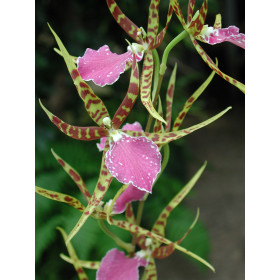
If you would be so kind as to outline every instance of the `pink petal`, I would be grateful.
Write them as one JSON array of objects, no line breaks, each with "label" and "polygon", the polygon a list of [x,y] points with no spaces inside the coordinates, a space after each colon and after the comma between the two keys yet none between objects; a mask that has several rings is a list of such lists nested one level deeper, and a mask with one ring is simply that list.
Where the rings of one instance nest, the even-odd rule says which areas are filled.
[{"label": "pink petal", "polygon": [[103,151],[104,150],[107,138],[108,137],[103,137],[100,139],[100,143],[98,143],[96,144],[98,148],[99,151]]},{"label": "pink petal", "polygon": [[134,124],[128,124],[130,123],[125,124],[122,128],[122,130],[138,131],[143,132],[143,131],[142,127],[140,123],[136,121],[137,122],[132,123]]},{"label": "pink petal", "polygon": [[152,186],[157,176],[161,169],[161,155],[157,146],[154,142],[145,137],[132,137],[124,134],[121,139],[111,145],[110,150],[106,154],[105,163],[110,173],[119,181],[125,184],[129,184],[130,183],[139,189],[151,193]]},{"label": "pink petal", "polygon": [[[125,71],[126,63],[133,62],[133,53],[130,51],[125,52],[124,54],[120,54],[112,53],[107,45],[105,45],[100,48],[97,51],[89,48],[87,48],[85,54],[77,59],[78,70],[83,80],[87,81],[92,80],[96,84],[103,87],[103,86],[112,84],[118,80],[120,75]],[[141,61],[143,53],[137,53],[137,61]]]},{"label": "pink petal", "polygon": [[118,214],[124,212],[126,208],[127,203],[134,201],[137,201],[142,200],[146,193],[145,191],[140,190],[132,185],[131,183],[128,187],[117,199],[114,206],[114,213]]},{"label": "pink petal", "polygon": [[201,40],[212,45],[226,41],[230,42],[236,45],[245,49],[245,34],[241,33],[239,33],[239,28],[238,28],[234,26],[230,26],[227,28],[217,29],[213,29],[213,32],[209,35],[211,36],[200,36]]},{"label": "pink petal", "polygon": [[138,267],[145,263],[136,258],[127,258],[124,253],[115,249],[111,249],[113,250],[108,251],[104,258],[102,259],[100,267],[97,272],[96,280],[138,280],[139,278]]}]

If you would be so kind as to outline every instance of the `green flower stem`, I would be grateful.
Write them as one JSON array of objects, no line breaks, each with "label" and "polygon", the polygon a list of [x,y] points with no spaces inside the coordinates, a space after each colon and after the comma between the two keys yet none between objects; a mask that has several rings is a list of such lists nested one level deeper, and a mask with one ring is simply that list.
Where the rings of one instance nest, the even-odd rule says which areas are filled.
[{"label": "green flower stem", "polygon": [[108,230],[104,223],[104,220],[100,219],[98,219],[98,223],[103,232],[110,237],[115,241],[117,245],[123,248],[129,253],[134,252],[135,249],[134,246],[129,243],[127,243],[123,241],[118,237],[114,234]]},{"label": "green flower stem", "polygon": [[186,30],[184,30],[178,35],[169,43],[164,51],[162,58],[162,61],[160,67],[160,75],[164,75],[167,67],[166,68],[166,64],[168,57],[169,53],[173,47],[174,47],[189,34]]}]

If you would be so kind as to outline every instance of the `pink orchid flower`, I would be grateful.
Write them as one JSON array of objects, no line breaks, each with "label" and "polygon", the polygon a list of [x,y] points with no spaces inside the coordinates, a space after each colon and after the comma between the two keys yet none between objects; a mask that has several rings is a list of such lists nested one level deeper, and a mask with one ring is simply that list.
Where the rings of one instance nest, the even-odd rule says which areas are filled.
[{"label": "pink orchid flower", "polygon": [[98,268],[96,279],[99,280],[139,280],[139,272],[138,270],[139,266],[146,266],[147,262],[143,259],[137,256],[130,258],[126,257],[124,253],[116,249],[111,249],[113,250],[108,251],[104,258],[102,260],[99,269]]},{"label": "pink orchid flower", "polygon": [[187,22],[184,18],[178,0],[169,0],[177,16],[183,27],[188,33],[193,44],[199,54],[208,66],[224,79],[235,86],[243,92],[245,92],[245,85],[229,76],[221,71],[207,54],[198,43],[197,40],[213,45],[227,41],[245,49],[245,34],[239,32],[239,28],[235,26],[230,26],[226,28],[221,28],[222,24],[220,14],[216,15],[216,19],[213,27],[205,25],[205,21],[208,9],[208,0],[204,0],[199,11],[198,11],[193,15],[196,0],[189,0]]},{"label": "pink orchid flower", "polygon": [[[117,199],[113,207],[113,213],[118,214],[119,214],[125,211],[127,203],[134,201],[138,201],[143,199],[146,193],[146,191],[136,187],[131,183],[130,183],[128,187],[125,190]],[[138,131],[143,132],[143,130],[140,123],[139,122],[134,122],[133,124],[129,124],[129,123],[125,124],[122,129],[125,130],[134,131]],[[107,137],[102,137],[100,143],[101,144],[97,143],[97,145],[99,151],[103,151],[104,150]]]}]

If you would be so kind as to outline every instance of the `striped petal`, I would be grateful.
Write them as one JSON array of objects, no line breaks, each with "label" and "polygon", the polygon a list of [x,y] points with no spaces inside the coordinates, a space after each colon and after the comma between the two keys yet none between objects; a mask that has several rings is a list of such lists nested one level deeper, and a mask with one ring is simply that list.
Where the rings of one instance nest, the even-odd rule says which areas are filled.
[{"label": "striped petal", "polygon": [[197,17],[194,16],[191,21],[188,27],[188,29],[187,31],[194,36],[199,35],[204,25],[207,13],[208,7],[208,2],[207,0],[203,0],[205,1],[203,2]]},{"label": "striped petal", "polygon": [[[158,133],[163,131],[163,127],[162,122],[157,119],[156,118],[154,126],[153,131]],[[159,95],[158,102],[158,114],[162,117],[163,117],[163,113],[161,99]]]},{"label": "striped petal", "polygon": [[239,89],[244,93],[245,93],[245,85],[229,76],[222,72],[215,64],[212,60],[206,53],[202,48],[197,42],[194,38],[195,37],[190,36],[192,42],[197,51],[202,58],[210,68],[214,71],[220,76],[227,81],[238,88]]},{"label": "striped petal", "polygon": [[245,49],[245,34],[241,33],[239,33],[239,28],[238,28],[234,26],[229,26],[228,28],[216,29],[212,27],[205,26],[201,33],[195,38],[205,43],[207,43],[213,45],[221,43],[227,41],[236,45],[244,49]]},{"label": "striped petal", "polygon": [[136,59],[133,59],[132,72],[131,70],[130,82],[128,90],[126,95],[124,99],[117,110],[114,116],[112,121],[113,123],[113,128],[118,129],[122,124],[130,112],[134,105],[138,96],[139,92],[139,75],[138,64],[136,63]]},{"label": "striped petal", "polygon": [[144,42],[141,41],[143,40],[138,37],[137,32],[139,28],[137,25],[136,25],[123,13],[114,0],[106,0],[108,7],[112,15],[117,22],[126,33],[137,42],[140,44]]},{"label": "striped petal", "polygon": [[154,118],[159,120],[162,122],[166,123],[164,119],[158,114],[153,105],[151,99],[151,89],[153,74],[153,59],[152,52],[148,49],[145,53],[143,65],[143,69],[141,77],[141,82],[140,91],[142,104],[145,106],[148,111]]},{"label": "striped petal", "polygon": [[[203,92],[212,80],[215,74],[215,71],[212,71],[212,72],[208,78],[206,80],[192,95],[185,103],[183,108],[178,115],[174,122],[173,128],[172,131],[177,131],[181,125],[186,115],[194,103]],[[219,62],[216,62],[216,66],[218,63]]]},{"label": "striped petal", "polygon": [[171,75],[168,86],[166,97],[166,120],[167,124],[165,130],[167,132],[169,132],[171,127],[172,109],[173,99],[175,84],[176,79],[177,63],[176,63]]},{"label": "striped petal", "polygon": [[156,266],[154,258],[151,257],[149,260],[148,264],[145,268],[142,280],[155,280],[159,279],[157,277],[157,273]]},{"label": "striped petal", "polygon": [[127,206],[125,213],[126,220],[127,222],[132,224],[136,224],[136,220],[135,217],[131,203],[128,203]]},{"label": "striped petal", "polygon": [[153,42],[156,37],[158,31],[159,21],[159,14],[158,16],[159,4],[160,0],[151,0],[149,8],[148,29],[147,27],[147,41],[149,44]]},{"label": "striped petal", "polygon": [[196,125],[190,127],[186,129],[179,130],[175,132],[161,133],[151,133],[132,131],[123,131],[127,134],[135,137],[144,136],[153,141],[155,144],[160,145],[165,144],[170,142],[181,138],[213,122],[219,118],[232,108],[233,107],[228,107],[228,108],[224,110],[218,114],[207,120]]},{"label": "striped petal", "polygon": [[[119,78],[120,74],[124,73],[126,68],[126,64],[133,61],[133,53],[130,51],[120,54],[112,53],[107,45],[105,45],[96,50],[88,48],[86,49],[85,54],[77,59],[78,70],[83,80],[88,81],[93,81],[97,85],[102,87],[106,85],[110,85],[116,82]],[[143,53],[137,53],[136,59],[139,61],[143,58]]]},{"label": "striped petal", "polygon": [[41,106],[46,113],[49,118],[52,122],[54,124],[58,127],[59,130],[68,136],[75,139],[79,140],[88,141],[95,140],[108,135],[108,133],[104,128],[100,127],[83,127],[73,126],[64,122],[56,116],[54,115],[45,108],[40,100],[39,101]]},{"label": "striped petal", "polygon": [[52,150],[54,149],[51,149],[53,155],[66,172],[73,180],[76,184],[85,198],[88,203],[91,197],[91,196],[83,180],[77,171],[72,167],[65,161]]},{"label": "striped petal", "polygon": [[222,27],[222,21],[221,14],[217,14],[215,19],[214,26],[213,24],[214,29],[221,29]]},{"label": "striped petal", "polygon": [[100,267],[97,272],[96,280],[122,280],[126,279],[133,280],[138,280],[139,276],[138,267],[143,263],[136,258],[130,258],[126,257],[124,253],[116,249],[111,249],[113,250],[108,251],[104,258],[102,259]]},{"label": "striped petal", "polygon": [[[87,280],[88,278],[81,265],[80,264],[79,260],[71,243],[67,243],[69,244],[66,244],[67,249],[70,256],[70,258],[72,261],[72,263],[77,273],[80,280]],[[67,238],[67,235],[63,229],[59,227],[56,228],[61,232],[61,233],[65,242],[66,242]]]},{"label": "striped petal", "polygon": [[122,135],[121,139],[113,143],[106,155],[105,163],[109,171],[116,179],[124,184],[131,184],[141,190],[151,193],[153,183],[161,169],[161,155],[157,146],[152,141],[145,137],[131,137],[127,135]]},{"label": "striped petal", "polygon": [[173,12],[173,8],[171,4],[169,4],[169,8],[168,11],[166,24],[165,26],[158,35],[157,35],[152,44],[149,45],[149,49],[153,49],[158,48],[161,44],[164,38],[171,19],[172,17]]},{"label": "striped petal", "polygon": [[55,38],[62,54],[70,74],[80,97],[83,101],[86,109],[91,118],[100,126],[102,126],[102,121],[104,117],[109,117],[109,113],[108,113],[107,109],[101,99],[95,95],[92,89],[83,81],[77,68],[71,57],[58,36],[52,29],[49,24],[49,27]]},{"label": "striped petal", "polygon": [[[185,30],[189,29],[188,28],[188,25],[186,23],[180,7],[178,0],[170,0],[170,2],[172,6],[174,11],[182,25]],[[193,2],[195,2],[194,0]]]},{"label": "striped petal", "polygon": [[193,13],[195,5],[196,0],[189,0],[188,6],[188,10],[187,23],[188,25],[191,21],[193,16]]},{"label": "striped petal", "polygon": [[74,237],[84,224],[89,217],[100,203],[107,191],[113,178],[110,173],[109,173],[105,164],[104,156],[109,146],[107,141],[103,154],[100,172],[99,178],[97,183],[90,201],[83,213],[81,217],[75,226],[69,234],[67,242],[68,242]]}]

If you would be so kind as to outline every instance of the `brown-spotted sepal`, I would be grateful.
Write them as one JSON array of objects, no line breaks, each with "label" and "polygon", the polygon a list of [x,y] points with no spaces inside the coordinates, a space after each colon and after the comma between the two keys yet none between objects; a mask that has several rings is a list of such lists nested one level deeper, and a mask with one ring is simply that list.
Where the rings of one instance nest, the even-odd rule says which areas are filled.
[{"label": "brown-spotted sepal", "polygon": [[39,99],[39,102],[41,106],[49,118],[52,122],[54,124],[58,127],[59,130],[65,134],[70,137],[78,140],[89,141],[99,139],[99,138],[108,136],[108,132],[102,127],[94,127],[96,126],[86,127],[73,126],[71,125],[66,123],[56,116],[54,115],[44,107],[41,101]]},{"label": "brown-spotted sepal", "polygon": [[139,90],[139,74],[138,65],[136,61],[135,55],[134,55],[131,74],[130,79],[129,87],[126,95],[116,112],[113,118],[112,123],[112,124],[115,129],[118,129],[122,124],[132,109],[135,103],[138,96]]},{"label": "brown-spotted sepal", "polygon": [[77,171],[64,160],[59,156],[55,153],[53,149],[51,149],[51,151],[53,155],[58,162],[63,168],[65,171],[72,179],[76,184],[85,198],[88,203],[91,197],[91,196],[82,178]]}]

